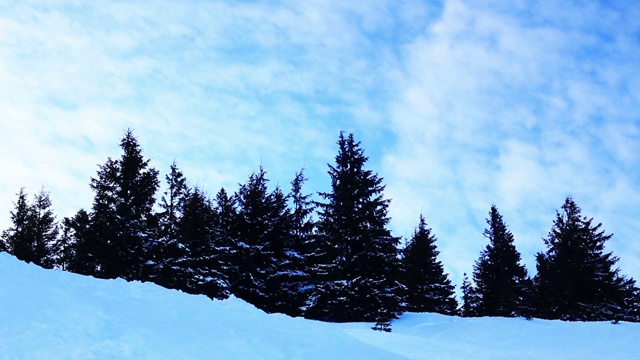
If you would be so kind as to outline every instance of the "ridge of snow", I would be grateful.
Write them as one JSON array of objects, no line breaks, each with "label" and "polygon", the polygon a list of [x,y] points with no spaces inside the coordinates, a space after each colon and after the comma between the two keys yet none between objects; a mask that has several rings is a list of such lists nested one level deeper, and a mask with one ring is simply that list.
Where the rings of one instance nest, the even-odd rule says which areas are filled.
[{"label": "ridge of snow", "polygon": [[5,253],[0,253],[0,359],[282,359],[599,359],[640,359],[640,324],[580,323],[502,318],[463,318],[432,314],[407,313],[393,323],[393,333],[372,331],[370,323],[333,324],[294,318],[279,314],[267,314],[234,297],[219,301],[166,289],[150,283],[130,282],[123,280],[102,280],[56,270],[48,270],[22,262]]}]

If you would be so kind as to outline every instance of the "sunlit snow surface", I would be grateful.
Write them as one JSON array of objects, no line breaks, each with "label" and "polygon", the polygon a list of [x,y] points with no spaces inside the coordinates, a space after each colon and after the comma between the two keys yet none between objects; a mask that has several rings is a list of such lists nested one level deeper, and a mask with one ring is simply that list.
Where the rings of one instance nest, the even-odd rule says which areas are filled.
[{"label": "sunlit snow surface", "polygon": [[169,290],[147,283],[128,283],[123,280],[100,280],[59,271],[47,270],[21,262],[4,253],[0,253],[0,359],[640,359],[640,324],[580,323],[534,320],[494,318],[465,319],[431,314],[405,314],[393,324],[393,333],[370,331],[371,324],[331,324],[266,314],[235,298],[223,301],[212,301],[203,296],[193,296]]}]

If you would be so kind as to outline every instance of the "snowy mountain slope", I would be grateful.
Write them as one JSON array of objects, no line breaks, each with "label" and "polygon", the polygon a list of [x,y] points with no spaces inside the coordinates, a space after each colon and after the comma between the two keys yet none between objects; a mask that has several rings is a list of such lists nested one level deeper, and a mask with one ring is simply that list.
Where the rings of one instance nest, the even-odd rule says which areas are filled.
[{"label": "snowy mountain slope", "polygon": [[430,314],[406,314],[393,324],[393,333],[370,331],[371,323],[331,324],[266,314],[235,298],[222,301],[212,301],[203,296],[192,296],[146,283],[128,283],[122,280],[100,280],[59,271],[46,270],[19,261],[5,253],[0,253],[0,359],[303,359],[517,359],[640,359],[640,324],[572,323],[553,321],[493,318],[466,319]]}]

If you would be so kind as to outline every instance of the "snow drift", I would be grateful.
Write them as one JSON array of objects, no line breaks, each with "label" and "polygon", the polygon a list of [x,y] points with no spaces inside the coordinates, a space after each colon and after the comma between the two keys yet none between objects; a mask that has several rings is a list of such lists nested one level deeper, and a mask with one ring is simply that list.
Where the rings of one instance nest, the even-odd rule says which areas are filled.
[{"label": "snow drift", "polygon": [[461,318],[430,314],[405,314],[393,324],[393,333],[374,332],[368,323],[331,324],[265,313],[236,298],[214,302],[203,296],[189,295],[150,284],[120,280],[101,280],[55,270],[47,270],[21,262],[6,253],[0,253],[0,359],[289,359],[527,359],[640,359],[640,324],[576,323],[553,321],[498,318]]}]

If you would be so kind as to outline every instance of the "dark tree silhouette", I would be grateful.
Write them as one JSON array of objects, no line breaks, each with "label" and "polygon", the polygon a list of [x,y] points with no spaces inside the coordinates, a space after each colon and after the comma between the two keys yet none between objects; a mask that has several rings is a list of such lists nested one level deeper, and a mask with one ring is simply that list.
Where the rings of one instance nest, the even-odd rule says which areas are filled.
[{"label": "dark tree silhouette", "polygon": [[424,217],[420,215],[419,223],[411,239],[402,252],[402,260],[403,270],[401,280],[406,288],[405,310],[411,312],[433,312],[450,315],[456,314],[458,305],[454,295],[455,290],[444,270],[442,263],[437,259],[439,252],[436,246],[436,238],[432,233],[432,229],[428,228]]},{"label": "dark tree silhouette", "polygon": [[186,290],[188,280],[192,275],[186,264],[187,251],[185,245],[180,242],[178,231],[184,211],[186,198],[190,191],[186,183],[186,179],[174,160],[169,174],[165,176],[167,187],[162,197],[159,205],[160,211],[157,215],[159,228],[157,241],[151,244],[145,269],[147,279],[167,288]]},{"label": "dark tree silhouette", "polygon": [[[83,235],[73,239],[75,254],[79,259],[91,260],[93,263],[75,264],[73,268],[82,268],[87,274],[105,278],[121,277],[128,280],[144,279],[143,269],[147,259],[147,251],[156,237],[157,221],[152,210],[155,201],[154,196],[159,185],[157,170],[149,167],[149,161],[143,158],[141,149],[131,130],[127,130],[120,143],[123,153],[120,159],[116,160],[109,158],[105,164],[100,166],[96,178],[91,179],[91,187],[95,194],[92,211],[89,215],[88,231],[72,231],[76,235]],[[77,214],[75,220],[80,220],[83,215]]]},{"label": "dark tree silhouette", "polygon": [[490,242],[481,253],[474,267],[473,278],[475,285],[471,290],[471,312],[477,316],[504,316],[509,317],[520,316],[531,317],[531,288],[532,284],[525,268],[521,263],[521,257],[514,244],[514,237],[507,227],[496,206],[492,205],[487,221],[488,227],[483,234]]},{"label": "dark tree silhouette", "polygon": [[637,290],[634,280],[621,275],[615,265],[619,259],[603,249],[605,243],[612,238],[612,234],[605,234],[601,222],[593,226],[593,219],[581,215],[581,210],[569,196],[563,204],[561,212],[557,212],[553,227],[545,241],[547,252],[537,254],[537,265],[538,273],[535,278],[537,305],[537,316],[550,319],[590,321],[607,320],[638,320],[633,313],[634,304],[638,305]]},{"label": "dark tree silhouette", "polygon": [[53,268],[56,263],[58,255],[56,250],[59,228],[51,208],[52,204],[48,193],[43,189],[36,195],[30,204],[27,200],[27,194],[22,188],[18,194],[18,201],[14,203],[15,209],[11,213],[12,226],[4,231],[0,237],[0,248],[21,260],[39,265],[46,268]]},{"label": "dark tree silhouette", "polygon": [[290,249],[291,215],[287,205],[287,198],[278,187],[272,192],[268,192],[267,185],[268,181],[265,170],[261,167],[258,172],[251,175],[247,183],[243,184],[236,195],[238,207],[238,213],[235,224],[236,256],[233,262],[237,270],[236,276],[231,283],[233,294],[268,312],[283,311],[278,304],[282,289],[279,271],[288,261],[288,250]]},{"label": "dark tree silhouette", "polygon": [[471,284],[466,273],[464,273],[463,277],[463,281],[461,286],[462,296],[462,303],[461,307],[459,311],[462,317],[469,317],[474,315],[472,308],[472,303]]},{"label": "dark tree silhouette", "polygon": [[341,322],[346,321],[375,321],[383,324],[396,317],[401,310],[401,300],[402,286],[396,281],[400,266],[397,246],[399,242],[398,238],[393,236],[387,228],[388,221],[387,210],[389,203],[382,195],[384,187],[380,178],[370,170],[365,169],[365,164],[368,160],[358,142],[354,140],[353,133],[346,136],[341,132],[338,142],[339,149],[335,165],[329,165],[332,191],[319,194],[327,201],[319,204],[318,236],[314,240],[313,249],[309,252],[314,262],[313,271],[317,284],[305,315],[312,318]]}]

